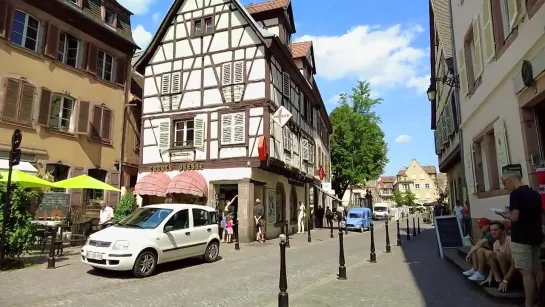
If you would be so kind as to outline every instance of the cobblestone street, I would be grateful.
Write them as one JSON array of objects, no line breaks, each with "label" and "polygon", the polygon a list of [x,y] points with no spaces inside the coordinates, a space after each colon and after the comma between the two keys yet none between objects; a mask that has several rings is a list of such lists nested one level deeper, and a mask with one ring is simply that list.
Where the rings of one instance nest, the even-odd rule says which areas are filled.
[{"label": "cobblestone street", "polygon": [[[271,240],[264,244],[243,244],[240,251],[234,251],[233,245],[222,244],[221,260],[212,264],[203,264],[197,260],[185,261],[161,267],[158,275],[145,279],[133,279],[129,274],[109,273],[99,273],[80,263],[77,258],[61,262],[56,270],[46,270],[45,265],[0,274],[0,306],[164,306],[203,307],[222,306],[276,306],[279,270],[279,249],[277,240]],[[453,267],[437,256],[434,230],[425,226],[421,235],[409,242],[403,240],[403,248],[396,247],[395,225],[390,229],[393,254],[384,254],[385,239],[384,223],[378,222],[376,228],[377,264],[368,263],[370,234],[351,233],[345,237],[345,250],[348,281],[338,281],[335,277],[338,270],[338,237],[330,239],[328,230],[313,231],[313,242],[308,244],[306,234],[292,236],[291,248],[287,250],[288,291],[290,296],[290,305],[295,307],[344,306],[400,306],[402,301],[404,306],[498,306],[471,287]]]}]

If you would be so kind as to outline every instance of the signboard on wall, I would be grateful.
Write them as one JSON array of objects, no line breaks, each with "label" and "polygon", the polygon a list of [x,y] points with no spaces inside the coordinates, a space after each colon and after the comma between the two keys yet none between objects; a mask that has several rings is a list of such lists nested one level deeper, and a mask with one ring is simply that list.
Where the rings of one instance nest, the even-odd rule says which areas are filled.
[{"label": "signboard on wall", "polygon": [[284,106],[280,106],[272,116],[273,121],[282,127],[284,127],[291,118],[292,116],[291,112],[288,111]]},{"label": "signboard on wall", "polygon": [[171,164],[152,166],[151,168],[151,172],[160,172],[181,171],[202,170],[203,170],[203,163],[201,162],[192,162],[188,163],[183,163]]}]

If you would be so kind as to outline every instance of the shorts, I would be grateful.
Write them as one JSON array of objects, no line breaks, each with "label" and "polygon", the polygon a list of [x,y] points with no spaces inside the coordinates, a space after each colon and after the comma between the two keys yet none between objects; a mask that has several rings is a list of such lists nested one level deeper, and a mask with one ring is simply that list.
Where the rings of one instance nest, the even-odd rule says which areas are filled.
[{"label": "shorts", "polygon": [[540,244],[534,245],[529,245],[511,242],[511,247],[513,259],[515,263],[515,268],[520,269],[536,269],[541,268],[540,257]]}]

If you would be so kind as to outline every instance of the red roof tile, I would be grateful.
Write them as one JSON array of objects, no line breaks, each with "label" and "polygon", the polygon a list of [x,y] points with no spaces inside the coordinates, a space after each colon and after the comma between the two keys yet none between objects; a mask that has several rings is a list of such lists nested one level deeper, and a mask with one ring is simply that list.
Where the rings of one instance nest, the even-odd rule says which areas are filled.
[{"label": "red roof tile", "polygon": [[287,7],[290,3],[290,0],[272,0],[268,1],[259,3],[250,3],[246,8],[250,14],[254,14],[263,12],[276,9],[283,8]]},{"label": "red roof tile", "polygon": [[312,46],[312,41],[306,41],[302,42],[292,43],[291,46],[292,58],[297,58],[306,57],[309,53]]}]

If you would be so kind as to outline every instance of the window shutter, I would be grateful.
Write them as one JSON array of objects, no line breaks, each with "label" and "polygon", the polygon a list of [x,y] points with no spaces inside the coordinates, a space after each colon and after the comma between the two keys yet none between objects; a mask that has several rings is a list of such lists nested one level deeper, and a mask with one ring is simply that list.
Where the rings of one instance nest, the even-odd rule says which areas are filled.
[{"label": "window shutter", "polygon": [[169,149],[170,147],[170,135],[171,125],[169,121],[164,121],[159,124],[159,135],[158,148],[161,149]]},{"label": "window shutter", "polygon": [[441,142],[440,138],[440,134],[438,130],[437,129],[434,131],[435,145],[435,152],[437,156],[440,152]]},{"label": "window shutter", "polygon": [[88,134],[89,130],[89,120],[90,102],[88,101],[79,101],[78,115],[77,124],[77,128],[76,133],[79,134],[84,134],[82,135]]},{"label": "window shutter", "polygon": [[38,124],[41,125],[48,126],[49,119],[50,117],[51,101],[52,95],[51,91],[47,89],[42,87],[41,92],[41,96],[39,109],[38,120]]},{"label": "window shutter", "polygon": [[89,43],[87,42],[82,41],[80,42],[81,50],[81,55],[82,53],[81,62],[81,66],[79,66],[83,69],[87,69],[88,63],[88,55]]},{"label": "window shutter", "polygon": [[223,114],[221,118],[221,125],[222,129],[221,138],[221,144],[223,145],[227,145],[232,143],[233,133],[233,123],[234,119],[233,118],[233,114]]},{"label": "window shutter", "polygon": [[123,58],[117,58],[116,61],[116,83],[122,85],[125,83],[126,75],[126,69],[127,71],[126,63],[127,63],[125,59]]},{"label": "window shutter", "polygon": [[482,74],[483,70],[483,64],[482,53],[481,42],[480,31],[479,16],[477,15],[474,19],[472,23],[473,39],[474,48],[475,52],[476,73],[475,79],[477,79]]},{"label": "window shutter", "polygon": [[32,124],[32,119],[34,102],[34,98],[36,91],[36,87],[28,83],[24,82],[23,81],[21,97],[20,100],[20,105],[18,117],[18,122],[25,124]]},{"label": "window shutter", "polygon": [[53,59],[56,59],[59,42],[59,34],[60,36],[59,28],[57,28],[54,24],[50,22],[48,26],[46,41],[45,51],[44,54],[49,57]]},{"label": "window shutter", "polygon": [[197,148],[204,148],[204,137],[205,129],[204,120],[200,118],[196,118],[194,121],[194,147]]},{"label": "window shutter", "polygon": [[516,25],[517,25],[519,15],[519,11],[518,2],[521,0],[507,0],[507,4],[509,16],[509,22],[510,30],[511,32]]},{"label": "window shutter", "polygon": [[234,83],[236,84],[245,82],[244,81],[244,62],[242,61],[238,61],[234,63]]},{"label": "window shutter", "polygon": [[291,135],[290,131],[288,127],[284,127],[283,130],[283,140],[284,150],[291,151]]},{"label": "window shutter", "polygon": [[0,0],[0,36],[5,37],[6,26],[8,22],[9,19],[7,17],[8,9],[8,5],[6,1],[4,0]]},{"label": "window shutter", "polygon": [[466,71],[465,56],[465,52],[464,48],[463,48],[458,51],[458,71],[459,75],[460,87],[461,90],[463,95],[466,96],[468,93],[468,84]]},{"label": "window shutter", "polygon": [[88,51],[87,58],[87,71],[93,74],[97,73],[98,53],[98,48],[92,44],[88,43],[87,46]]},{"label": "window shutter", "polygon": [[495,142],[496,151],[496,155],[498,170],[498,174],[500,174],[500,186],[501,184],[501,180],[502,168],[510,163],[509,154],[509,150],[508,146],[506,133],[503,118],[499,118],[493,125]]},{"label": "window shutter", "polygon": [[485,49],[484,57],[489,64],[494,58],[495,54],[495,44],[494,31],[492,19],[491,9],[491,5],[489,0],[483,0],[482,18],[481,16],[484,27],[483,30],[483,36],[481,40],[484,41],[484,51]]},{"label": "window shutter", "polygon": [[[71,207],[81,206],[82,204],[82,189],[70,189],[70,195]],[[79,176],[84,174],[84,168],[78,167],[74,167],[72,170],[72,178],[75,177]],[[74,210],[71,212],[78,212],[78,210]]]},{"label": "window shutter", "polygon": [[244,143],[245,141],[245,112],[240,112],[242,113],[238,113],[234,114],[233,135],[233,143],[236,144]]},{"label": "window shutter", "polygon": [[[115,206],[118,204],[119,200],[119,195],[120,193],[116,191],[108,191],[107,200],[108,205],[111,206]],[[115,171],[113,171],[109,173],[109,184],[117,188],[120,188],[119,183],[119,172]]]},{"label": "window shutter", "polygon": [[181,72],[175,72],[173,73],[172,74],[172,79],[171,90],[170,92],[174,94],[177,93],[181,92]]},{"label": "window shutter", "polygon": [[91,125],[91,137],[95,139],[100,139],[100,132],[102,120],[102,108],[98,106],[94,106],[93,109],[93,117]]},{"label": "window shutter", "polygon": [[470,195],[475,193],[474,169],[473,160],[473,147],[474,146],[470,145],[468,150],[464,152],[464,160],[466,187],[467,185],[468,193]]},{"label": "window shutter", "polygon": [[315,144],[309,142],[309,162],[312,164],[316,163],[315,162]]},{"label": "window shutter", "polygon": [[6,79],[5,84],[5,100],[3,105],[2,114],[2,118],[10,120],[16,120],[17,116],[19,100],[21,89],[21,82],[17,80],[10,79]]},{"label": "window shutter", "polygon": [[161,76],[161,89],[160,91],[161,95],[166,95],[170,94],[170,87],[171,83],[170,74],[165,74]]},{"label": "window shutter", "polygon": [[290,89],[291,83],[290,76],[288,73],[284,72],[283,73],[283,95],[288,97],[289,99],[290,95]]},{"label": "window shutter", "polygon": [[224,63],[222,66],[222,85],[224,86],[233,84],[232,83],[232,69],[231,63]]},{"label": "window shutter", "polygon": [[101,130],[101,139],[102,139],[106,141],[110,141],[111,139],[112,118],[112,114],[111,110],[107,109],[103,109],[102,117]]},{"label": "window shutter", "polygon": [[304,139],[302,139],[302,156],[303,160],[309,161],[309,145],[308,140]]}]

